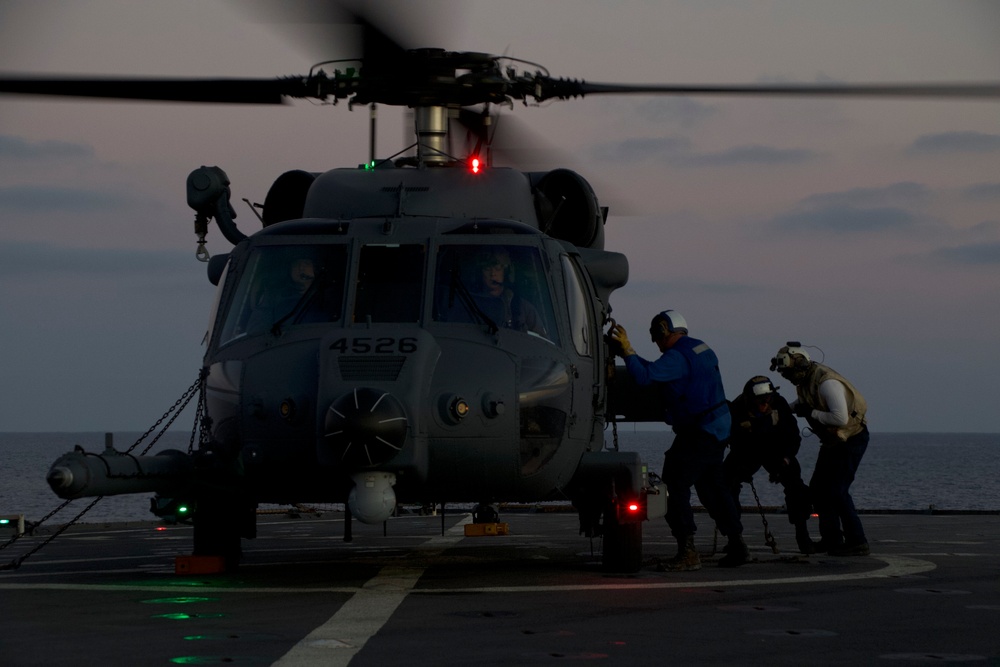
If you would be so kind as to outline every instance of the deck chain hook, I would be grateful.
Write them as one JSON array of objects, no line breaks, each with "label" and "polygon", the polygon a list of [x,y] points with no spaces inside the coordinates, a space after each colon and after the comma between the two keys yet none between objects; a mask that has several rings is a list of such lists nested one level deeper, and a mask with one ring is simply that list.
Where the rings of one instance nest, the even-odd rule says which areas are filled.
[{"label": "deck chain hook", "polygon": [[780,554],[774,535],[770,532],[767,520],[752,478],[750,480],[750,486],[759,512],[762,520],[765,537],[765,545],[770,547],[774,554]]}]

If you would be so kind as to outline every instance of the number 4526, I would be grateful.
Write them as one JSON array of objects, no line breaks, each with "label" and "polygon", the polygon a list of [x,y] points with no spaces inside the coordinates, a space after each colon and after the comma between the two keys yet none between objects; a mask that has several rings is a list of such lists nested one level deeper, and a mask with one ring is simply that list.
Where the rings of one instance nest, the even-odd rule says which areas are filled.
[{"label": "number 4526", "polygon": [[349,338],[343,337],[330,344],[329,349],[345,353],[351,352],[356,354],[375,353],[401,353],[406,354],[415,352],[417,348],[417,339],[413,337],[394,338],[390,337],[357,337]]}]

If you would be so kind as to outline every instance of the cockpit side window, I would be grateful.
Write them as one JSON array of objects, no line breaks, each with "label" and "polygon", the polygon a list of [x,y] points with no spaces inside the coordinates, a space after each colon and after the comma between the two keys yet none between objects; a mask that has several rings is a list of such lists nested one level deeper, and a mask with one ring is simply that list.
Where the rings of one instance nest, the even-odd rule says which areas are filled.
[{"label": "cockpit side window", "polygon": [[229,304],[219,344],[223,345],[243,337],[258,335],[288,326],[338,321],[342,318],[347,252],[347,245],[275,245],[254,247],[243,267],[237,287]]},{"label": "cockpit side window", "polygon": [[399,245],[395,244],[384,245],[368,244],[361,249],[357,280],[357,294],[353,318],[353,322],[390,322],[394,323],[415,322],[420,320],[424,278],[425,246],[416,244]]},{"label": "cockpit side window", "polygon": [[215,295],[210,313],[207,331],[205,337],[205,341],[211,341],[216,323],[225,285],[227,280],[227,276],[230,264],[228,260],[223,268],[218,280]]},{"label": "cockpit side window", "polygon": [[436,273],[433,316],[436,321],[475,323],[494,329],[506,328],[525,332],[557,343],[558,339],[549,284],[540,253],[537,247],[513,245],[443,245],[439,249]]}]

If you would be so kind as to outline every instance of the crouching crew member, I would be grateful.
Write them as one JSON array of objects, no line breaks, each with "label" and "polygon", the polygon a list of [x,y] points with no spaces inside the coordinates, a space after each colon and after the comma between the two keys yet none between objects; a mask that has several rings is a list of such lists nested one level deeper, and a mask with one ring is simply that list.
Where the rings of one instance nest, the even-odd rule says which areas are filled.
[{"label": "crouching crew member", "polygon": [[813,504],[818,514],[821,540],[816,549],[837,556],[863,556],[871,553],[862,524],[849,491],[869,442],[869,432],[866,425],[866,401],[859,391],[847,380],[833,369],[812,360],[798,342],[788,342],[771,361],[771,368],[796,385],[797,399],[791,406],[796,415],[806,419],[811,430],[819,437],[821,444],[810,486]]},{"label": "crouching crew member", "polygon": [[665,564],[666,570],[700,570],[700,558],[694,546],[695,522],[690,502],[691,486],[695,488],[702,503],[728,540],[727,553],[719,562],[720,566],[738,566],[750,561],[749,551],[743,540],[739,512],[725,486],[723,471],[724,450],[730,433],[731,421],[716,354],[702,341],[689,337],[686,322],[677,311],[667,310],[656,315],[651,321],[650,336],[662,354],[655,362],[643,359],[634,352],[623,326],[615,325],[610,331],[611,338],[618,343],[617,353],[623,357],[628,371],[638,385],[657,385],[665,398],[666,412],[665,421],[672,426],[676,435],[670,448],[665,454],[663,476],[668,492],[666,520],[678,544],[678,554]]},{"label": "crouching crew member", "polygon": [[801,478],[801,469],[796,457],[801,441],[797,420],[788,403],[765,376],[755,376],[746,383],[741,394],[730,403],[732,426],[730,443],[731,450],[724,463],[726,483],[732,494],[736,508],[741,509],[739,497],[743,482],[752,482],[753,475],[763,466],[771,481],[782,484],[789,520],[795,527],[796,541],[801,554],[816,553],[806,525],[811,512],[809,490]]}]

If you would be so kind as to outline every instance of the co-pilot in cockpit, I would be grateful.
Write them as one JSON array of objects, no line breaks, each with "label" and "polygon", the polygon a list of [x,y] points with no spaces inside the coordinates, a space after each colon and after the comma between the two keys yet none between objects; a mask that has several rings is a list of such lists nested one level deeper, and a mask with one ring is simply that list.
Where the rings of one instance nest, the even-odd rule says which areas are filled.
[{"label": "co-pilot in cockpit", "polygon": [[530,333],[550,340],[554,339],[552,304],[537,249],[523,246],[442,246],[439,252],[434,312],[436,320],[444,322],[480,322],[494,329],[505,328]]},{"label": "co-pilot in cockpit", "polygon": [[247,263],[224,326],[220,343],[224,344],[242,336],[259,334],[297,324],[338,321],[342,315],[344,276],[347,263],[346,246],[328,245],[324,246],[261,246],[254,249]]}]

